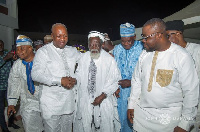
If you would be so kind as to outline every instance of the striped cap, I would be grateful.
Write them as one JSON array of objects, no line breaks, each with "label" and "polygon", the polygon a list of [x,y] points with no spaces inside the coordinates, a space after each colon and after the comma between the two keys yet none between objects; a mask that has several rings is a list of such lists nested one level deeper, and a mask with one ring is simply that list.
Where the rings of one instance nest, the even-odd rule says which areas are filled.
[{"label": "striped cap", "polygon": [[18,35],[17,39],[16,40],[16,47],[24,45],[31,45],[32,47],[32,43],[33,43],[31,39],[28,37],[24,35]]},{"label": "striped cap", "polygon": [[135,26],[129,23],[124,23],[126,24],[121,24],[120,27],[120,36],[123,37],[130,37],[135,35]]}]

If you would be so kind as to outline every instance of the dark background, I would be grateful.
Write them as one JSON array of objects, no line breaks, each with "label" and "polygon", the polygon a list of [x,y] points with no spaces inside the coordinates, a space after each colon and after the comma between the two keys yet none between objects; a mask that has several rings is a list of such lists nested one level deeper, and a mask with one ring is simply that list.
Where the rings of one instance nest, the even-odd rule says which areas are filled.
[{"label": "dark background", "polygon": [[109,34],[111,40],[116,40],[120,39],[119,28],[120,24],[123,24],[127,22],[134,24],[136,28],[141,27],[149,19],[157,17],[162,19],[178,11],[187,6],[196,0],[181,0],[183,1],[175,0],[162,0],[158,1],[152,0],[147,1],[141,0],[100,0],[93,1],[79,0],[75,0],[71,1],[67,0],[31,0],[18,0],[19,28],[20,31],[33,32],[51,32],[51,26],[55,23],[61,23],[65,24],[68,29],[69,34],[80,34],[87,35],[90,31],[94,30]]}]

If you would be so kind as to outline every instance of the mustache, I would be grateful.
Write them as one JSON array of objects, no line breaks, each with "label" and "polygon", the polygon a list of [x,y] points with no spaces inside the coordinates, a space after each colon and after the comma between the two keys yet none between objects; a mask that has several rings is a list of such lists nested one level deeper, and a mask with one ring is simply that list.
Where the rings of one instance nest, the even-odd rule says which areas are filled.
[{"label": "mustache", "polygon": [[96,49],[92,49],[89,51],[94,52],[100,52]]}]

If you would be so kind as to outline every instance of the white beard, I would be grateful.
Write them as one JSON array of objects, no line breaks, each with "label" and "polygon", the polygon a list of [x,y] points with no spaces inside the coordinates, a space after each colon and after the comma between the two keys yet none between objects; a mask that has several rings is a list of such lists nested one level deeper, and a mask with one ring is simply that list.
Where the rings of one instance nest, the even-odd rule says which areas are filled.
[{"label": "white beard", "polygon": [[90,51],[90,55],[92,59],[98,59],[100,56],[100,52],[96,49],[91,49]]}]

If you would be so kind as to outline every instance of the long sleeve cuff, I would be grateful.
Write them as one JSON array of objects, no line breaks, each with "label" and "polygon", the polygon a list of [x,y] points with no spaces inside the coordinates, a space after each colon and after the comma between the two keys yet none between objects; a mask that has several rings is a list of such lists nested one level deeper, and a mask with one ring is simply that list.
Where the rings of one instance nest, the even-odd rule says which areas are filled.
[{"label": "long sleeve cuff", "polygon": [[54,79],[53,77],[52,84],[55,85],[61,85],[61,79],[63,78],[59,77],[55,77]]},{"label": "long sleeve cuff", "polygon": [[15,98],[8,98],[8,106],[12,105],[16,106],[17,104],[17,99]]},{"label": "long sleeve cuff", "polygon": [[131,100],[129,96],[128,101],[128,109],[134,109],[136,106],[138,102],[138,100],[134,101],[132,99]]},{"label": "long sleeve cuff", "polygon": [[[194,120],[189,120],[181,119],[181,120],[178,125],[178,126],[187,131],[189,131],[192,125],[194,125]],[[184,118],[183,116],[182,118]]]},{"label": "long sleeve cuff", "polygon": [[113,90],[115,91],[111,90],[104,89],[102,92],[106,94],[107,97],[112,96],[113,96],[113,95],[117,89]]}]

